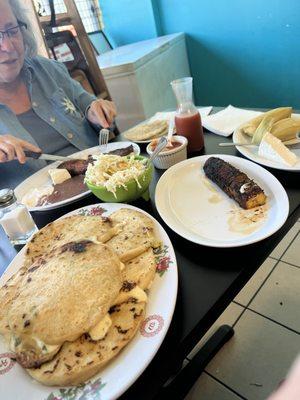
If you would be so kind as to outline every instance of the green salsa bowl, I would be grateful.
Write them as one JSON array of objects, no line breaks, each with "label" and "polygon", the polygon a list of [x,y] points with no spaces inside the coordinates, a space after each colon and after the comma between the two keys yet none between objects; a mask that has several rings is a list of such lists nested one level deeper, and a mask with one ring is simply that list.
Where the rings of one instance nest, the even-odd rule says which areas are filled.
[{"label": "green salsa bowl", "polygon": [[141,187],[138,186],[137,182],[133,179],[129,180],[126,184],[126,189],[121,186],[117,187],[116,192],[116,196],[111,192],[107,190],[104,186],[98,185],[97,186],[86,181],[85,182],[87,186],[96,197],[105,202],[117,203],[122,202],[128,202],[133,201],[141,197],[147,200],[149,199],[149,186],[152,179],[153,171],[153,167],[152,163],[148,158],[141,156],[137,156],[133,157],[137,160],[147,160],[146,169],[140,176],[138,180]]}]

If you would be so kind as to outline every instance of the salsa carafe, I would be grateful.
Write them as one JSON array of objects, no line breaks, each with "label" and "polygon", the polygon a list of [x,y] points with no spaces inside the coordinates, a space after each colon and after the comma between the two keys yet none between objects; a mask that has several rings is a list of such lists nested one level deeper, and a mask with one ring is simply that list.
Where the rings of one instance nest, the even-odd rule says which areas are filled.
[{"label": "salsa carafe", "polygon": [[187,149],[189,153],[199,151],[204,147],[204,140],[203,131],[200,113],[193,103],[192,86],[193,77],[185,77],[187,78],[178,79],[171,82],[171,85],[176,97],[178,105],[175,116],[176,134],[184,136],[188,139],[188,145]]}]

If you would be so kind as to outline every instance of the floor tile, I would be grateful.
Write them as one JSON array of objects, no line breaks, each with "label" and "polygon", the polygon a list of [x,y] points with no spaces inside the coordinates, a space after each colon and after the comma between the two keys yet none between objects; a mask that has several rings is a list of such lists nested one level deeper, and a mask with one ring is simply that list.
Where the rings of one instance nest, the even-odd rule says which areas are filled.
[{"label": "floor tile", "polygon": [[238,400],[241,398],[236,395],[224,386],[215,380],[205,373],[202,373],[200,377],[195,384],[188,394],[185,398],[185,400]]},{"label": "floor tile", "polygon": [[195,347],[187,357],[188,359],[192,359],[194,356],[207,340],[220,326],[225,324],[230,325],[232,326],[236,321],[244,309],[244,308],[232,302],[217,320],[215,323],[208,331]]},{"label": "floor tile", "polygon": [[234,300],[240,304],[247,306],[250,301],[273,268],[278,261],[270,258],[268,258],[261,266],[245,286],[239,293]]},{"label": "floor tile", "polygon": [[300,230],[300,224],[299,222],[295,222],[297,223],[293,226],[282,240],[273,251],[269,256],[278,259],[280,259],[283,254],[286,250],[288,246],[289,246],[291,242]]},{"label": "floor tile", "polygon": [[275,389],[285,376],[293,361],[300,349],[300,335],[296,334],[285,328],[247,309],[235,326],[235,334],[233,338],[227,342],[207,367],[207,371],[229,387],[249,400],[265,400],[271,392]]},{"label": "floor tile", "polygon": [[292,242],[290,247],[288,248],[287,252],[283,255],[282,260],[292,264],[296,265],[300,267],[300,230],[297,236],[293,242]]},{"label": "floor tile", "polygon": [[250,304],[249,308],[258,312],[300,333],[300,301],[299,297],[300,291],[300,268],[289,265],[280,261],[259,292]]}]

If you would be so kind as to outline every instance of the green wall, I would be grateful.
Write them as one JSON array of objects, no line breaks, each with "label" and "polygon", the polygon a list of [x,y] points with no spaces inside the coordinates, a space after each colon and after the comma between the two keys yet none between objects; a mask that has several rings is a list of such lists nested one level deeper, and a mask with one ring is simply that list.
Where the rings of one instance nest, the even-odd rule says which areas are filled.
[{"label": "green wall", "polygon": [[222,106],[230,104],[245,107],[272,107],[290,105],[300,109],[300,0],[208,0],[130,0],[102,0],[100,3],[103,11],[106,31],[113,40],[114,45],[118,46],[161,35],[179,32],[186,32],[190,65],[195,84],[195,96],[198,104],[207,105],[213,104]]},{"label": "green wall", "polygon": [[105,26],[105,32],[114,46],[120,46],[142,40],[146,40],[155,37],[157,34],[152,2],[151,0],[101,0],[100,4],[103,15],[103,18]]}]

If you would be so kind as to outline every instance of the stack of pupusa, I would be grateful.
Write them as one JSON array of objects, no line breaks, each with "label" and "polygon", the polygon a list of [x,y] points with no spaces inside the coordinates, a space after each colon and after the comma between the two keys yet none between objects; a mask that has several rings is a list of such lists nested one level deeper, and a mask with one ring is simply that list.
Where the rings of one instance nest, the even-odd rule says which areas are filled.
[{"label": "stack of pupusa", "polygon": [[156,138],[158,138],[167,134],[168,132],[168,122],[165,120],[156,120],[156,121],[138,125],[132,128],[126,132],[124,133],[124,137],[129,140],[134,141],[143,141],[150,140]]},{"label": "stack of pupusa", "polygon": [[149,288],[155,276],[155,261],[152,248],[155,243],[153,222],[146,215],[133,210],[121,209],[107,218],[95,216],[73,216],[52,223],[37,233],[27,247],[24,265],[0,290],[0,296],[3,306],[0,312],[0,333],[5,336],[19,363],[37,380],[47,385],[75,385],[83,382],[94,375],[132,339],[144,317],[147,298],[145,290]]}]

